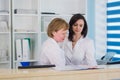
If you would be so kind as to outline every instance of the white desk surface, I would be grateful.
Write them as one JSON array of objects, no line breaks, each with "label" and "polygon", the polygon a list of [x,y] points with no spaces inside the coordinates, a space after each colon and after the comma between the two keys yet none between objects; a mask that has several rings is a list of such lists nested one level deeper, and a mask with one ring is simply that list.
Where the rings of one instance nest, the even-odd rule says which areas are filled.
[{"label": "white desk surface", "polygon": [[80,70],[64,71],[60,71],[49,68],[44,68],[28,69],[0,69],[0,80],[81,80],[79,79],[84,80],[89,80],[87,79],[92,80],[90,79],[95,80],[107,80],[116,79],[120,79],[120,65],[100,65],[100,67],[104,67],[104,69],[100,69],[86,70]]}]

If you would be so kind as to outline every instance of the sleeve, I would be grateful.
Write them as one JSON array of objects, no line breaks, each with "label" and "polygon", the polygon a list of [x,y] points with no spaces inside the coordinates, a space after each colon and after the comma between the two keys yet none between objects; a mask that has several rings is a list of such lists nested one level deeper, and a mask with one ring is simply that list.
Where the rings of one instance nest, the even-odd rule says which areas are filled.
[{"label": "sleeve", "polygon": [[92,40],[90,40],[87,42],[86,49],[87,47],[86,52],[86,60],[88,65],[93,66],[97,66],[96,60],[95,57],[95,49],[94,44]]}]

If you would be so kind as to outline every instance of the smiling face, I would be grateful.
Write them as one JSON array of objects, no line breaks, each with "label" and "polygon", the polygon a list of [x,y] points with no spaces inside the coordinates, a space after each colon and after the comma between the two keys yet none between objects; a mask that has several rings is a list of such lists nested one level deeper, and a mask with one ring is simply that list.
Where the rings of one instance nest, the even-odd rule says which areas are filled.
[{"label": "smiling face", "polygon": [[75,24],[74,23],[72,27],[75,34],[81,34],[82,31],[84,27],[84,21],[81,19],[80,19],[76,21]]},{"label": "smiling face", "polygon": [[66,36],[67,30],[61,29],[55,32],[53,32],[53,38],[56,42],[60,42],[64,41],[64,40]]}]

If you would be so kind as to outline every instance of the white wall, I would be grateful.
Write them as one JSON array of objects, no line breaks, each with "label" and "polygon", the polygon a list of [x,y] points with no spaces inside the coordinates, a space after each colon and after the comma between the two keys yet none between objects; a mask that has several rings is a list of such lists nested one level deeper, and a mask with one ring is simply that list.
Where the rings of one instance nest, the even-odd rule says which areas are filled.
[{"label": "white wall", "polygon": [[106,52],[106,35],[107,37],[106,32],[107,25],[106,20],[106,6],[107,0],[101,0],[103,1],[99,0],[95,0],[95,37],[96,51],[96,55],[97,59],[102,57]]}]

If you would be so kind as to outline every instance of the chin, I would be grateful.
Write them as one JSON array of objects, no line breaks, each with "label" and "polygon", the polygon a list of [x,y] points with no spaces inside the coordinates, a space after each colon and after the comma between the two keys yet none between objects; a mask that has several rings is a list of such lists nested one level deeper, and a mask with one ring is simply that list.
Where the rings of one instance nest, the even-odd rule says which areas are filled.
[{"label": "chin", "polygon": [[58,42],[63,42],[65,40],[62,40]]}]

